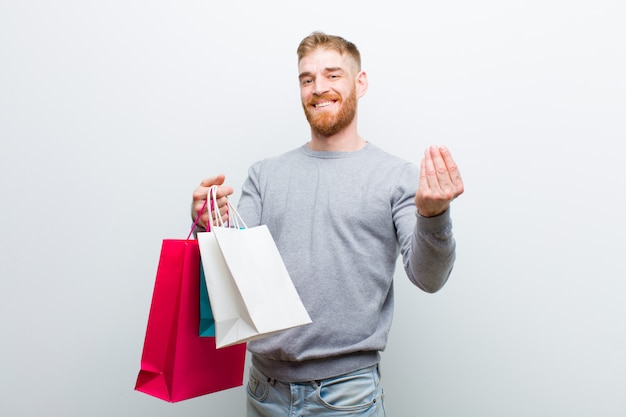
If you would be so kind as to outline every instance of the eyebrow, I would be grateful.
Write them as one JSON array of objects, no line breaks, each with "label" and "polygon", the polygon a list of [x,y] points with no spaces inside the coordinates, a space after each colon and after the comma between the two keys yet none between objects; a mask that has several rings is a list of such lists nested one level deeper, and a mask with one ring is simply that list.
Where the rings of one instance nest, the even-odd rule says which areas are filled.
[{"label": "eyebrow", "polygon": [[[324,68],[323,73],[341,72],[345,72],[344,68],[338,67],[327,67],[329,68]],[[300,79],[305,78],[312,75],[312,72],[307,71],[301,73],[298,78]]]}]

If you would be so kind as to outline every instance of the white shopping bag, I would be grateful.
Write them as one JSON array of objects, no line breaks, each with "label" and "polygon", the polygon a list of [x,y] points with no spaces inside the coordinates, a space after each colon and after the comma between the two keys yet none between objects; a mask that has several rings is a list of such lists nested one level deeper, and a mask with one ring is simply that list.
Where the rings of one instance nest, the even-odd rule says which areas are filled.
[{"label": "white shopping bag", "polygon": [[197,236],[212,311],[215,321],[216,348],[223,347],[268,336],[290,328],[311,323],[311,320],[295,288],[267,226],[263,225],[255,227],[247,228],[233,207],[229,205],[229,218],[236,219],[234,227],[214,226],[210,232],[199,232]]}]

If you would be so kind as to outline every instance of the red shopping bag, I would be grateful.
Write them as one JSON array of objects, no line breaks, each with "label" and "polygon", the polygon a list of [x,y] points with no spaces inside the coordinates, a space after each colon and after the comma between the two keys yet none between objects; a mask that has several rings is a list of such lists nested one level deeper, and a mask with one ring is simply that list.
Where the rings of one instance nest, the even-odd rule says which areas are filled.
[{"label": "red shopping bag", "polygon": [[242,385],[246,345],[242,344],[216,349],[215,337],[199,337],[200,303],[200,256],[197,240],[163,240],[141,360],[141,367],[136,383],[135,390],[145,393],[170,402],[176,402]]}]

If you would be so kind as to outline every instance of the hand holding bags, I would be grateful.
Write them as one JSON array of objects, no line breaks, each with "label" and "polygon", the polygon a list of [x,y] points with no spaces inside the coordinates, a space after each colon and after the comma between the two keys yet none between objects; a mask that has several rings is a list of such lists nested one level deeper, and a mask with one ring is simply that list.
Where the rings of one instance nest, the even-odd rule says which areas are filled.
[{"label": "hand holding bags", "polygon": [[[257,227],[247,228],[237,211],[229,204],[229,218],[235,222],[234,227],[226,227],[222,224],[208,232],[202,232],[197,234],[210,302],[215,322],[216,344],[218,348],[248,341],[263,337],[294,327],[312,322],[293,284],[267,226],[263,225]],[[215,192],[209,191],[209,198],[215,199]],[[217,207],[216,200],[212,204]]]},{"label": "hand holding bags", "polygon": [[197,240],[189,240],[189,235],[187,240],[163,240],[141,360],[141,368],[134,389],[170,402],[175,402],[242,385],[245,357],[245,344],[240,344],[217,350],[214,337],[199,337],[200,309],[200,258]]}]

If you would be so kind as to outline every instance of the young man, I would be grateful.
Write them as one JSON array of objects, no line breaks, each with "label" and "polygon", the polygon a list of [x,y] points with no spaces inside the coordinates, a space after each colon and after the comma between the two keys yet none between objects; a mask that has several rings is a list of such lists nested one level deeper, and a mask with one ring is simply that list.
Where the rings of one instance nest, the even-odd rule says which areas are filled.
[{"label": "young man", "polygon": [[[407,276],[417,286],[428,293],[438,291],[447,281],[455,260],[455,244],[452,233],[449,208],[451,201],[463,192],[463,182],[450,152],[444,147],[432,146],[425,151],[420,167],[390,155],[363,139],[357,132],[357,104],[368,88],[367,75],[361,68],[360,54],[355,45],[339,37],[316,32],[303,39],[297,51],[301,100],[311,131],[311,140],[293,151],[254,163],[243,186],[238,210],[249,227],[266,223],[273,236],[291,277],[312,320],[310,324],[247,344],[253,358],[248,387],[248,417],[315,416],[385,416],[378,364],[392,323],[393,299],[392,283],[396,259],[401,253]],[[192,217],[196,218],[211,185],[219,185],[218,204],[223,220],[227,220],[226,199],[234,190],[224,184],[224,174],[203,180],[193,194]],[[209,220],[204,212],[199,223],[205,226]]]}]

